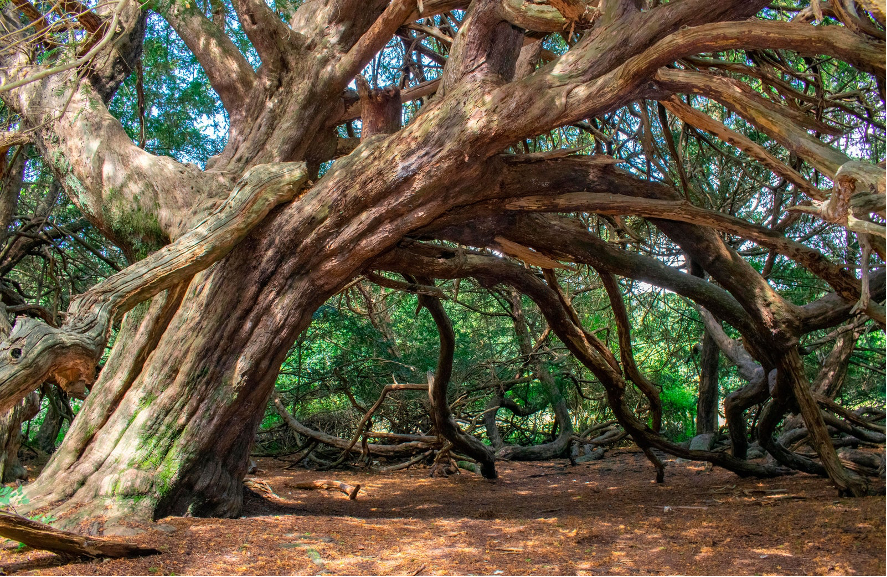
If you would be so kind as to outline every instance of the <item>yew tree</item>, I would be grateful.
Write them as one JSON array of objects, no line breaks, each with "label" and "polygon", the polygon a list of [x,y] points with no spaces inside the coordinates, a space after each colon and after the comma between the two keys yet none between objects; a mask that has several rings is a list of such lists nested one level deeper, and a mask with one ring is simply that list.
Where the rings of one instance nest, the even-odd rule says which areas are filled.
[{"label": "yew tree", "polygon": [[[400,273],[403,285],[427,288],[421,298],[440,332],[440,359],[428,389],[437,433],[480,462],[484,476],[496,477],[494,450],[461,430],[445,404],[453,352],[452,326],[432,288],[436,279],[472,277],[488,285],[503,284],[535,301],[557,338],[603,383],[613,414],[663,474],[654,448],[753,475],[778,475],[790,467],[828,475],[840,491],[860,496],[866,484],[838,460],[798,349],[800,337],[862,315],[883,330],[884,188],[884,5],[882,0],[781,1],[747,0],[309,0],[271,7],[261,0],[171,0],[39,3],[13,0],[3,3],[0,43],[0,98],[16,120],[0,139],[0,152],[32,145],[65,193],[94,228],[122,250],[132,264],[73,299],[60,327],[36,316],[20,315],[0,348],[0,410],[10,410],[46,381],[71,391],[90,390],[63,443],[37,480],[26,488],[30,508],[53,506],[56,516],[238,516],[250,449],[286,354],[322,304],[362,275]],[[635,366],[628,319],[616,275],[672,290],[703,307],[711,340],[745,371],[748,383],[726,406],[734,444],[732,454],[681,448],[657,433],[658,390]],[[202,167],[146,151],[144,138],[132,138],[108,106],[121,84],[139,69],[148,14],[168,22],[198,61],[228,116],[227,144]],[[688,174],[687,132],[740,151],[751,172],[767,175],[755,198],[773,214],[767,223],[752,222],[710,202],[695,182],[713,177],[717,166]],[[588,265],[601,274],[620,333],[618,354],[585,329],[553,272],[566,262]],[[768,446],[781,466],[746,461],[744,410],[766,401],[772,427],[788,412],[802,413],[818,459]],[[586,223],[589,214],[606,216],[623,231],[627,215],[645,219],[685,254],[684,265],[667,264],[624,243],[603,241]],[[809,302],[793,302],[738,252],[742,242],[797,264],[829,286],[829,293]],[[865,250],[857,266],[822,253],[815,233],[797,238],[785,232],[801,218],[844,231]],[[606,133],[605,120],[622,110],[634,111],[639,148],[626,165]],[[528,140],[568,125],[586,131],[594,149],[529,151]],[[360,74],[390,45],[401,46],[404,62],[398,83],[384,87]],[[650,420],[636,415],[624,402],[627,388],[636,386],[649,401]],[[846,139],[861,132],[879,142],[864,149]],[[820,73],[828,66],[851,79],[843,86]],[[860,121],[852,126],[834,123],[834,110]],[[97,371],[113,328],[118,327],[111,353]],[[723,323],[742,335],[742,343],[725,335]],[[840,93],[852,82],[853,98]]]}]

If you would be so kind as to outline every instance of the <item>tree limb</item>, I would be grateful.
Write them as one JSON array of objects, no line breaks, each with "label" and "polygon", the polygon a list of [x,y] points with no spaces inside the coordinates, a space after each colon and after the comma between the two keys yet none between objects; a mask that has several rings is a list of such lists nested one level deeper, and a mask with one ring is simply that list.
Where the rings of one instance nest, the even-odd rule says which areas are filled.
[{"label": "tree limb", "polygon": [[[439,434],[450,442],[457,449],[478,461],[481,466],[481,474],[487,479],[496,479],[495,460],[492,450],[477,439],[461,430],[452,415],[447,397],[447,390],[452,372],[453,357],[455,349],[455,335],[452,324],[439,299],[425,295],[419,295],[419,304],[429,311],[438,329],[440,340],[440,348],[436,373],[428,376],[429,384],[428,393],[432,411],[432,417]],[[431,279],[419,277],[421,283],[427,285],[434,284]]]},{"label": "tree limb", "polygon": [[199,61],[213,88],[218,93],[223,105],[235,122],[243,113],[256,81],[257,75],[247,60],[226,34],[219,27],[206,17],[196,3],[192,4],[167,0],[155,0],[158,13],[172,26]]},{"label": "tree limb", "polygon": [[0,346],[0,410],[6,409],[51,376],[63,387],[83,382],[90,383],[95,379],[95,366],[101,355],[114,317],[128,310],[138,303],[189,278],[222,258],[236,246],[240,240],[278,204],[292,200],[300,191],[307,178],[304,162],[258,166],[247,173],[224,204],[187,234],[141,261],[108,278],[72,301],[63,328],[54,329],[34,319],[22,319],[16,324],[12,333]]},{"label": "tree limb", "polygon": [[113,558],[142,556],[162,553],[156,549],[95,537],[86,537],[73,533],[56,529],[48,525],[5,511],[0,511],[0,536],[17,541],[35,549],[46,550],[68,558],[88,557],[92,558],[103,557]]},{"label": "tree limb", "polygon": [[693,126],[711,133],[728,143],[738,148],[777,174],[785,178],[803,192],[813,199],[821,200],[825,198],[824,193],[817,188],[799,173],[785,164],[747,137],[730,129],[707,115],[696,110],[673,96],[671,99],[661,102],[663,106],[684,122]]}]

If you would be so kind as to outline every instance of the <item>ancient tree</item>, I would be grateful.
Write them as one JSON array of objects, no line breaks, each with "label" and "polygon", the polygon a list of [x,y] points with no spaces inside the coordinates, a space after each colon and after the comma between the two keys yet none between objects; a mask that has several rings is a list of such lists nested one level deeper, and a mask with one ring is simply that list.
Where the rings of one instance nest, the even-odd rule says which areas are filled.
[{"label": "ancient tree", "polygon": [[[861,495],[866,482],[844,468],[830,440],[820,399],[808,380],[797,345],[802,335],[863,315],[883,329],[884,191],[883,150],[884,8],[877,0],[773,4],[768,0],[423,0],[308,0],[277,11],[257,0],[210,3],[162,0],[45,6],[16,0],[3,4],[0,44],[0,98],[16,120],[0,142],[4,160],[15,147],[32,146],[86,220],[125,253],[131,264],[75,298],[59,322],[24,307],[0,349],[0,409],[9,410],[46,382],[74,394],[90,388],[84,406],[40,478],[26,488],[32,507],[54,505],[55,514],[162,516],[173,514],[237,516],[250,448],[284,357],[319,307],[357,277],[395,271],[427,291],[422,300],[440,330],[440,361],[427,386],[437,432],[481,464],[484,475],[495,476],[495,451],[460,429],[446,404],[452,329],[436,298],[433,279],[472,277],[533,299],[554,333],[606,388],[607,400],[619,422],[663,473],[654,448],[754,475],[776,475],[792,467],[827,474],[842,492]],[[658,391],[638,369],[631,353],[631,331],[616,277],[636,279],[684,295],[711,315],[705,355],[718,361],[715,346],[747,366],[748,386],[726,404],[732,432],[742,432],[732,454],[683,449],[657,433]],[[227,144],[202,167],[147,152],[108,110],[116,89],[138,68],[148,14],[164,19],[191,49],[228,114]],[[736,148],[763,183],[754,194],[773,216],[762,224],[706,203],[705,168],[690,171],[684,153],[687,135]],[[620,350],[616,354],[584,327],[553,272],[565,262],[590,266],[604,279],[617,320]],[[815,460],[771,445],[781,467],[746,462],[744,410],[767,401],[768,425],[798,411],[817,451]],[[811,303],[794,303],[740,254],[736,239],[804,267],[831,292]],[[800,218],[842,228],[865,249],[857,265],[821,253],[814,234],[799,238],[785,233]],[[643,218],[685,254],[684,266],[670,266],[633,248],[627,216]],[[378,87],[359,74],[393,40],[410,60],[398,85]],[[529,151],[526,140],[567,125],[579,128],[594,140],[591,151]],[[620,110],[632,111],[639,150],[622,164],[604,125]],[[822,78],[826,63],[837,63],[854,84],[854,101]],[[606,242],[587,225],[586,215],[605,217],[626,242]],[[861,131],[879,141],[864,158],[838,138]],[[647,416],[637,415],[624,399],[632,387],[649,400]],[[117,322],[116,343],[97,375],[97,366]],[[833,123],[835,110],[860,121],[852,126]],[[756,131],[754,140],[737,130],[735,118]],[[402,104],[410,102],[415,113],[402,123]],[[726,323],[743,341],[721,337]],[[248,37],[249,51],[238,49],[237,33]],[[429,59],[437,69],[415,66]]]}]

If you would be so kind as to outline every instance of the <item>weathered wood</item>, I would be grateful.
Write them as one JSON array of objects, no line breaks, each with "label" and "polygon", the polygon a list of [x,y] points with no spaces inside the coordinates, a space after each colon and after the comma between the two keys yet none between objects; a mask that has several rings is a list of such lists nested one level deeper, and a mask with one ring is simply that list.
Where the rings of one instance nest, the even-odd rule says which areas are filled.
[{"label": "weathered wood", "polygon": [[235,247],[240,240],[276,206],[295,197],[308,177],[304,162],[255,167],[247,173],[225,202],[215,212],[178,240],[98,284],[72,301],[64,324],[59,330],[33,318],[21,319],[6,340],[0,346],[0,354],[7,362],[0,365],[0,410],[6,410],[45,380],[52,378],[66,391],[94,381],[95,367],[103,351],[114,318],[141,302],[187,279],[222,258]]},{"label": "weathered wood", "polygon": [[73,533],[56,529],[48,525],[5,511],[0,511],[0,536],[17,541],[35,549],[46,550],[67,557],[107,557],[111,558],[132,557],[160,554],[158,549],[95,537],[86,537]]},{"label": "weathered wood", "polygon": [[530,30],[541,32],[562,32],[587,28],[593,24],[598,12],[597,8],[598,2],[583,0],[549,0],[529,2],[525,0],[501,0],[501,13],[503,17],[516,26]]},{"label": "weathered wood", "polygon": [[299,482],[289,485],[296,489],[307,490],[339,490],[351,500],[356,500],[358,494],[361,488],[361,484],[353,485],[339,481],[322,479],[306,482]]},{"label": "weathered wood", "polygon": [[402,111],[400,90],[394,86],[382,88],[371,88],[367,80],[362,76],[358,75],[355,79],[362,106],[361,111],[362,126],[361,131],[361,140],[363,141],[375,135],[391,134],[401,129],[402,119]]},{"label": "weathered wood", "polygon": [[358,441],[371,417],[378,409],[381,406],[389,392],[402,390],[423,391],[428,391],[428,384],[422,384],[410,383],[402,384],[395,383],[384,386],[377,400],[374,404],[363,416],[357,426],[348,446],[344,450],[336,464],[340,463],[347,455]]},{"label": "weathered wood", "polygon": [[32,392],[23,400],[4,412],[0,412],[0,482],[7,483],[19,480],[27,480],[28,476],[27,470],[23,467],[19,460],[18,453],[21,446],[22,436],[22,424],[36,416],[40,409],[39,397],[36,392]]}]

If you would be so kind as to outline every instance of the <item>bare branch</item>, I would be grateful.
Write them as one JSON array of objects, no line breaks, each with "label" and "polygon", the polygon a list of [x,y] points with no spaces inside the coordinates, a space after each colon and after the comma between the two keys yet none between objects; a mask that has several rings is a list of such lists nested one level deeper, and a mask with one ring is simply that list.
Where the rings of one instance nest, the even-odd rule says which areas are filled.
[{"label": "bare branch", "polygon": [[687,124],[714,134],[726,142],[735,146],[793,184],[801,191],[814,199],[821,200],[825,198],[824,193],[817,188],[796,171],[786,165],[768,152],[764,148],[745,136],[728,128],[721,123],[685,104],[677,98],[672,98],[662,102],[663,106]]},{"label": "bare branch", "polygon": [[196,4],[171,1],[159,12],[180,36],[199,61],[213,87],[219,95],[225,108],[234,121],[243,113],[256,80],[256,74],[246,59],[221,28],[208,19]]},{"label": "bare branch", "polygon": [[742,83],[732,79],[710,74],[672,69],[660,69],[656,75],[657,84],[673,92],[688,94],[698,94],[717,101],[735,113],[741,116],[773,138],[787,149],[793,152],[832,179],[840,167],[851,160],[848,156],[811,136],[793,120],[786,117],[779,106],[766,100]]},{"label": "bare branch", "polygon": [[662,403],[658,391],[650,380],[639,369],[634,358],[631,337],[631,325],[621,291],[615,277],[611,273],[604,271],[597,271],[608,295],[617,326],[620,356],[625,374],[647,398],[650,404],[651,422],[651,428],[658,433],[661,427],[662,419]]},{"label": "bare branch", "polygon": [[335,74],[332,80],[334,86],[340,83],[342,89],[354,78],[373,56],[385,46],[395,32],[406,20],[416,6],[416,0],[393,0],[373,24],[361,37],[336,66]]},{"label": "bare branch", "polygon": [[600,214],[623,215],[633,214],[653,219],[670,220],[709,227],[745,238],[785,255],[808,268],[812,272],[827,282],[840,294],[849,300],[855,300],[859,297],[860,283],[841,267],[831,262],[818,251],[793,240],[788,239],[782,234],[769,228],[753,224],[739,218],[695,206],[685,201],[649,199],[618,195],[587,193],[566,193],[559,195],[528,197],[508,201],[503,204],[506,210],[532,211],[536,210],[557,212],[586,211]]},{"label": "bare branch", "polygon": [[297,37],[289,27],[268,6],[263,0],[233,0],[233,4],[242,27],[259,55],[263,63],[270,72],[279,70],[283,65],[283,61],[289,58],[293,58],[297,44]]}]

